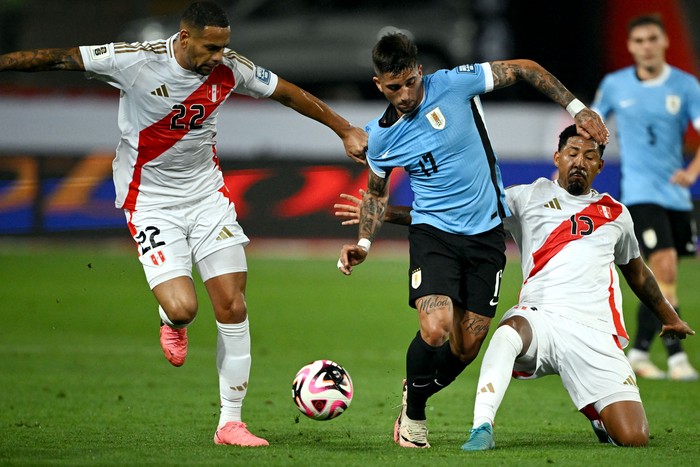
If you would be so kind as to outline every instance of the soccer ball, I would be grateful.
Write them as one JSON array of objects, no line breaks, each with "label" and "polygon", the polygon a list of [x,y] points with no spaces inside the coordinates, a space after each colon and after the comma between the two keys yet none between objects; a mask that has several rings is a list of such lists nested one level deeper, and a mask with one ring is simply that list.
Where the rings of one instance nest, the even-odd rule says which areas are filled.
[{"label": "soccer ball", "polygon": [[304,415],[316,420],[327,420],[335,418],[342,414],[350,405],[353,395],[353,386],[350,376],[342,366],[330,360],[317,360],[301,368],[294,379],[292,386],[292,394],[293,400],[297,407]]}]

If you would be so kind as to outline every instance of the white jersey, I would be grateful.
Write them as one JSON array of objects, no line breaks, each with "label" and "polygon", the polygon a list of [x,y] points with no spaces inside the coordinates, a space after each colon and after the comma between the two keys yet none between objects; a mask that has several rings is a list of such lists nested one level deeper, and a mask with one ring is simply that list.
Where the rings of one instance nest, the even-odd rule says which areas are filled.
[{"label": "white jersey", "polygon": [[215,152],[216,124],[219,106],[234,92],[258,98],[270,96],[275,90],[278,80],[277,76],[226,48],[222,62],[207,77],[182,68],[175,59],[173,47],[177,34],[168,39],[139,43],[111,43],[103,45],[79,47],[89,77],[102,80],[120,90],[118,122],[121,133],[113,168],[117,207],[131,210],[157,208],[182,204],[198,200],[225,186]]},{"label": "white jersey", "polygon": [[520,249],[523,283],[519,298],[519,305],[537,307],[555,312],[586,326],[618,336],[621,346],[626,346],[629,339],[625,329],[622,311],[622,298],[615,264],[626,264],[640,255],[631,217],[626,207],[606,194],[601,194],[591,189],[590,194],[573,196],[555,182],[541,177],[531,184],[506,188],[506,200],[512,215],[504,221]]}]

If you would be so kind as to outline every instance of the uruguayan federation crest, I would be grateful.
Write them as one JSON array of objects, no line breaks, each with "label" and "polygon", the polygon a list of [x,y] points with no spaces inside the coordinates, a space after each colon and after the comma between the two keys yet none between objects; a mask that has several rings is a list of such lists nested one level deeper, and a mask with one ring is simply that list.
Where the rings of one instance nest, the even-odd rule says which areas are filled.
[{"label": "uruguayan federation crest", "polygon": [[419,268],[411,272],[411,285],[413,289],[417,289],[420,285],[422,281],[422,273],[420,268]]},{"label": "uruguayan federation crest", "polygon": [[441,130],[445,128],[446,122],[445,118],[441,111],[439,107],[436,107],[425,115],[429,121],[432,127],[437,130]]},{"label": "uruguayan federation crest", "polygon": [[680,111],[681,105],[681,100],[680,96],[674,95],[666,95],[666,110],[671,114],[675,115]]}]

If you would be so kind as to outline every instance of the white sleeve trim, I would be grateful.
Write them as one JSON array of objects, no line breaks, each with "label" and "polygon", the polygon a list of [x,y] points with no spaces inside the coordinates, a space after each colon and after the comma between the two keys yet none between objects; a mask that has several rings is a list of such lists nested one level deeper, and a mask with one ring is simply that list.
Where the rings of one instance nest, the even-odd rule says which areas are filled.
[{"label": "white sleeve trim", "polygon": [[699,134],[700,132],[700,117],[699,117],[692,121],[693,126]]},{"label": "white sleeve trim", "polygon": [[369,158],[367,158],[368,165],[374,174],[383,179],[386,178],[386,172],[382,170],[375,166]]},{"label": "white sleeve trim", "polygon": [[490,63],[486,62],[479,64],[483,67],[485,82],[485,93],[491,92],[494,88],[494,82],[493,75]]}]

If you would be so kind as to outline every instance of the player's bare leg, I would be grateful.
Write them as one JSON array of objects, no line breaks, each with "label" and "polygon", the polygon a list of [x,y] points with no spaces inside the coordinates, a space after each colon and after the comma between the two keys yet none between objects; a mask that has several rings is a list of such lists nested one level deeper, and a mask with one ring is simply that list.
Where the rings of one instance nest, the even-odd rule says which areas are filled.
[{"label": "player's bare leg", "polygon": [[642,403],[635,401],[621,401],[610,404],[601,411],[600,415],[606,430],[611,439],[618,445],[637,447],[647,446],[649,441],[649,427],[646,415]]},{"label": "player's bare leg", "polygon": [[154,287],[153,292],[159,303],[159,313],[161,317],[160,338],[161,347],[165,356],[172,365],[178,367],[184,364],[187,354],[188,343],[186,327],[196,318],[197,308],[197,298],[192,280],[186,276],[181,276],[166,281]]}]

